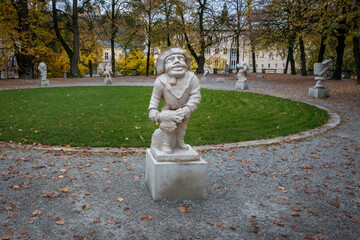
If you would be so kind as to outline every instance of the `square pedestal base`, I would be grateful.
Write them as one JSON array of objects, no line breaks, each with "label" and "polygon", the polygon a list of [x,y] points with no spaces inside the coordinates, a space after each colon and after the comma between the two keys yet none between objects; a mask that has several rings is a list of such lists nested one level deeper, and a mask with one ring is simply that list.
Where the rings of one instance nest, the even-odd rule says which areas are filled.
[{"label": "square pedestal base", "polygon": [[158,201],[164,199],[206,199],[207,193],[206,187],[207,179],[207,163],[204,159],[200,158],[200,161],[174,163],[176,162],[160,162],[156,161],[149,148],[146,152],[146,183],[154,201]]},{"label": "square pedestal base", "polygon": [[40,86],[49,86],[49,80],[40,80]]},{"label": "square pedestal base", "polygon": [[225,79],[221,77],[217,77],[216,80],[217,83],[221,83],[225,81]]},{"label": "square pedestal base", "polygon": [[249,89],[247,82],[245,82],[237,81],[235,85],[235,88],[238,89],[244,90]]},{"label": "square pedestal base", "polygon": [[201,81],[205,82],[210,80],[211,79],[207,76],[203,76],[200,81]]},{"label": "square pedestal base", "polygon": [[107,85],[112,85],[112,78],[105,78],[104,80],[104,84]]},{"label": "square pedestal base", "polygon": [[308,92],[309,97],[320,98],[328,98],[330,95],[330,90],[327,88],[309,88],[309,94]]}]

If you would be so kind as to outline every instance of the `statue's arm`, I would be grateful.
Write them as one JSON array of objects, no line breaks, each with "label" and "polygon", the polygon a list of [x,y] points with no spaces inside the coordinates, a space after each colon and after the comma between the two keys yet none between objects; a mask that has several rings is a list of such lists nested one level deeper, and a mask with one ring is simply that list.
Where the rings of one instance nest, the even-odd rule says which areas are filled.
[{"label": "statue's arm", "polygon": [[200,84],[198,79],[194,74],[191,80],[191,87],[190,91],[189,100],[187,101],[186,106],[187,107],[190,109],[191,113],[192,114],[197,108],[200,103],[201,98],[200,89]]},{"label": "statue's arm", "polygon": [[163,87],[164,87],[162,83],[157,79],[154,84],[154,86],[152,94],[150,101],[149,108],[148,107],[149,116],[150,120],[154,121],[158,121],[157,116],[158,112],[159,113],[158,109],[162,98]]}]

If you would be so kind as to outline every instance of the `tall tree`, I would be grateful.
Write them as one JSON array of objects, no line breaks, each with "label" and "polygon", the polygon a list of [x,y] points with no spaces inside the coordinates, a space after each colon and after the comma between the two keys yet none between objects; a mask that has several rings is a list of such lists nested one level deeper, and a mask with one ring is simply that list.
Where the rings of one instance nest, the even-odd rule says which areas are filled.
[{"label": "tall tree", "polygon": [[124,17],[127,12],[128,5],[128,1],[122,0],[95,0],[95,5],[96,3],[97,8],[93,9],[95,14],[95,19],[97,19],[100,27],[101,27],[103,33],[110,42],[111,54],[111,63],[113,71],[113,74],[115,74],[116,65],[115,56],[115,43],[117,38],[118,38]]},{"label": "tall tree", "polygon": [[[57,9],[57,0],[52,0],[52,5],[53,19],[54,29],[57,37],[67,54],[69,58],[70,64],[70,75],[76,78],[79,74],[78,63],[79,65],[79,41],[80,35],[79,37],[78,16],[79,12],[78,5],[78,0],[72,0],[72,7],[71,14],[61,10]],[[65,24],[70,27],[68,29],[72,34],[72,49],[65,39],[60,31],[59,22],[60,18],[63,20],[67,19],[70,21]],[[59,17],[59,11],[62,14]],[[84,4],[88,2],[84,1]],[[70,33],[65,33],[68,34]]]},{"label": "tall tree", "polygon": [[[26,79],[30,79],[35,77],[34,65],[44,56],[52,51],[48,48],[48,44],[52,41],[53,37],[48,24],[49,16],[46,7],[47,1],[45,0],[40,1],[30,0],[6,0],[0,2],[1,15],[0,16],[0,24],[1,28],[0,37],[0,47],[7,51],[2,51],[14,55],[16,60],[19,78]],[[5,61],[10,57],[5,55],[3,60]]]},{"label": "tall tree", "polygon": [[191,54],[194,58],[198,66],[197,73],[203,73],[204,69],[205,61],[205,53],[206,49],[212,45],[214,41],[215,36],[217,27],[217,21],[215,21],[216,16],[214,11],[211,7],[211,2],[207,0],[195,0],[193,1],[182,1],[178,3],[176,9],[178,18],[178,22],[181,27],[181,30],[185,40],[185,44],[187,48]]}]

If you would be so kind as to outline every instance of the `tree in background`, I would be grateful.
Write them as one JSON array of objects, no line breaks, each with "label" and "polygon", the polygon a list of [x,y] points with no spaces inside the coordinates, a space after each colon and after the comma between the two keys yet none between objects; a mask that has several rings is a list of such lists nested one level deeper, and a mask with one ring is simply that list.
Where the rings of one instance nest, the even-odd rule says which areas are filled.
[{"label": "tree in background", "polygon": [[[35,77],[35,65],[52,52],[49,46],[54,37],[50,29],[49,20],[49,14],[46,9],[47,1],[45,0],[40,1],[30,0],[6,0],[0,2],[1,15],[0,16],[0,24],[1,28],[0,37],[2,52],[7,54],[14,55],[16,60],[18,73],[19,77],[23,79],[30,79]],[[8,67],[9,55],[1,57],[2,64]],[[13,65],[16,66],[15,62]]]}]

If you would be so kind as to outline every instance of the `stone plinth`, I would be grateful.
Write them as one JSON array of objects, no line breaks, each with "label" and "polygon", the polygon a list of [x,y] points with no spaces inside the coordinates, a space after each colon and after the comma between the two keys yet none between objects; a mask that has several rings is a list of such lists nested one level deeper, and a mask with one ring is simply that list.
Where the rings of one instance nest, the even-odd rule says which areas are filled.
[{"label": "stone plinth", "polygon": [[326,98],[330,96],[330,91],[329,89],[324,87],[325,88],[316,88],[312,87],[314,88],[309,88],[309,94],[308,92],[309,97],[320,98]]},{"label": "stone plinth", "polygon": [[49,86],[49,80],[40,80],[40,86]]},{"label": "stone plinth", "polygon": [[165,153],[156,148],[152,147],[151,151],[155,159],[159,162],[173,162],[192,161],[199,161],[200,157],[198,153],[197,153],[190,145],[188,150],[184,150],[179,148],[174,148],[172,153],[170,154]]},{"label": "stone plinth", "polygon": [[246,81],[237,81],[235,85],[235,88],[238,89],[244,90],[249,89],[248,84]]},{"label": "stone plinth", "polygon": [[104,80],[104,84],[107,85],[112,85],[112,78],[105,78]]},{"label": "stone plinth", "polygon": [[225,81],[225,79],[221,77],[217,77],[216,80],[217,83],[221,83]]},{"label": "stone plinth", "polygon": [[147,149],[146,154],[146,183],[154,201],[165,199],[206,199],[207,195],[206,187],[207,179],[207,162],[201,158],[197,161],[167,162],[160,162],[156,160],[150,149]]},{"label": "stone plinth", "polygon": [[260,78],[264,78],[264,75],[262,74],[257,74],[257,78],[260,79]]},{"label": "stone plinth", "polygon": [[211,79],[207,76],[203,76],[200,81],[209,81]]}]

